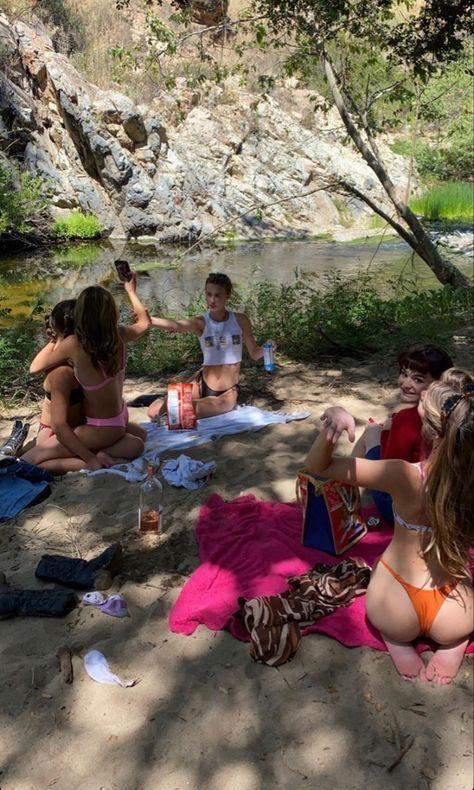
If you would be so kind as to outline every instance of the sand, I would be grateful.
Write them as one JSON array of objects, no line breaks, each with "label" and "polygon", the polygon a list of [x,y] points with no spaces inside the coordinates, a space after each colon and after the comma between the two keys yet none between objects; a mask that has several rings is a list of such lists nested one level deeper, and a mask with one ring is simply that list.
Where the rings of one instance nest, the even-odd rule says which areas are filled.
[{"label": "sand", "polygon": [[[471,790],[473,783],[472,659],[466,658],[454,683],[447,688],[401,681],[386,654],[364,649],[347,649],[331,639],[315,634],[305,637],[293,661],[276,670],[251,662],[247,646],[224,632],[213,633],[202,627],[189,637],[170,633],[166,617],[187,577],[197,565],[194,527],[199,508],[213,490],[230,500],[245,491],[284,502],[293,499],[295,473],[304,458],[324,406],[340,402],[362,418],[381,417],[397,403],[393,369],[385,359],[375,357],[363,367],[348,359],[322,371],[288,363],[272,377],[248,367],[243,374],[243,400],[265,408],[290,411],[308,407],[312,416],[307,421],[269,427],[256,434],[239,434],[193,450],[194,458],[217,461],[218,469],[210,485],[196,493],[166,487],[166,531],[159,539],[136,534],[137,488],[117,477],[73,474],[54,484],[52,495],[45,502],[24,511],[18,518],[0,525],[1,569],[15,587],[40,587],[33,574],[40,555],[46,552],[92,557],[113,541],[122,541],[126,561],[110,592],[122,592],[129,603],[131,618],[119,621],[80,605],[65,619],[14,618],[0,622],[1,696],[0,790],[71,790],[256,790],[312,788],[432,788],[436,790]],[[85,673],[81,657],[89,649],[100,649],[121,678],[141,680],[133,689],[97,685]],[[59,671],[56,651],[64,644],[73,650],[74,683],[66,685]],[[159,391],[164,382],[128,381],[126,391],[129,398],[146,391]],[[15,415],[31,419],[34,437],[37,406],[30,403],[16,408]],[[459,362],[469,363],[466,339],[458,338]],[[9,434],[9,421],[0,422],[0,438]],[[136,409],[134,419],[145,419],[144,410]]]}]

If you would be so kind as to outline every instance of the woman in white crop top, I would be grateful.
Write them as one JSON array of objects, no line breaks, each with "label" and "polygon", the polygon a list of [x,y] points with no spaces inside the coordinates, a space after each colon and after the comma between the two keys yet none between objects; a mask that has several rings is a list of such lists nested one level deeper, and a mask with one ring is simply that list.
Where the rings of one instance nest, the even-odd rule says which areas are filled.
[{"label": "woman in white crop top", "polygon": [[[219,273],[210,273],[205,281],[205,292],[208,312],[201,316],[195,316],[179,320],[162,317],[151,317],[151,324],[164,331],[197,334],[203,354],[203,364],[193,380],[193,399],[196,412],[198,418],[212,416],[230,411],[236,406],[243,344],[244,343],[252,360],[257,361],[263,357],[263,349],[255,341],[249,319],[243,314],[227,310],[226,305],[232,293],[232,283],[227,275]],[[166,400],[159,399],[153,402],[148,409],[149,418],[156,419],[166,411]]]}]

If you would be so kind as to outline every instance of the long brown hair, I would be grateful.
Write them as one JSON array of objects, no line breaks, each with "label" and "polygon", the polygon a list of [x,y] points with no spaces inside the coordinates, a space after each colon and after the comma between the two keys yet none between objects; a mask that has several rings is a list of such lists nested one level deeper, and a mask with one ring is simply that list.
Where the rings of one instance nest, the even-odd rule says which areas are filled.
[{"label": "long brown hair", "polygon": [[121,339],[118,329],[118,311],[114,299],[108,290],[100,286],[90,286],[81,292],[77,300],[74,316],[75,320],[75,333],[81,345],[89,356],[94,367],[101,368],[109,375],[114,375],[120,368],[121,354],[120,356]]},{"label": "long brown hair", "polygon": [[439,381],[433,382],[427,390],[423,403],[423,430],[425,437],[433,442],[433,448],[426,489],[426,509],[432,532],[427,534],[423,550],[425,555],[433,554],[444,570],[454,579],[470,579],[468,558],[474,535],[474,377],[468,372],[458,368],[450,368],[443,373]]}]

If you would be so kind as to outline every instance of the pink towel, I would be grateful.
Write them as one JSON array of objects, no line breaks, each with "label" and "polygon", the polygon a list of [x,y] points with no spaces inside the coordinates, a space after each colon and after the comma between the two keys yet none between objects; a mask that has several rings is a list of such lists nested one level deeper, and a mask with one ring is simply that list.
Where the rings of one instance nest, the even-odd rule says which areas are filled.
[{"label": "pink towel", "polygon": [[[191,635],[201,623],[212,630],[226,629],[239,639],[249,641],[249,636],[241,621],[233,617],[238,608],[237,599],[241,596],[247,598],[280,593],[288,589],[287,578],[301,574],[318,562],[335,564],[345,557],[360,557],[371,565],[383,552],[390,541],[391,530],[371,532],[345,554],[336,557],[301,545],[301,508],[295,503],[266,502],[248,494],[226,503],[218,494],[213,494],[201,509],[196,529],[201,564],[186,583],[170,614],[169,623],[171,631]],[[349,607],[340,609],[306,629],[303,633],[320,632],[332,637],[349,647],[365,645],[380,650],[386,650],[379,634],[367,621],[365,615],[365,596],[359,596]],[[426,649],[427,643],[420,643],[419,650]],[[474,652],[472,642],[467,651]]]}]

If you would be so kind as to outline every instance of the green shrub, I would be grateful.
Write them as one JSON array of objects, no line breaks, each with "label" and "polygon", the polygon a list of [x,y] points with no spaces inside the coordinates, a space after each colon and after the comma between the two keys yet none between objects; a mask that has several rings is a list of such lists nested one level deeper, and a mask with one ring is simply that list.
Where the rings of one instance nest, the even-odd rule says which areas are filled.
[{"label": "green shrub", "polygon": [[[382,297],[376,287],[376,281],[366,277],[345,278],[336,272],[318,287],[312,277],[300,277],[289,285],[258,284],[248,291],[235,294],[232,299],[232,308],[245,312],[251,319],[256,339],[260,343],[270,337],[277,341],[279,353],[295,361],[312,363],[322,358],[348,355],[361,356],[371,352],[410,344],[419,339],[443,344],[452,328],[469,324],[474,297],[468,289],[456,290],[448,286],[434,290],[416,292],[411,281],[400,280],[390,286],[390,295]],[[138,375],[154,375],[169,374],[200,363],[201,353],[196,337],[191,334],[174,334],[153,330],[131,346],[129,372]],[[203,312],[204,304],[195,302],[183,313],[189,315]],[[166,312],[157,304],[155,314]]]},{"label": "green shrub", "polygon": [[474,217],[474,184],[465,182],[452,182],[437,185],[419,198],[410,201],[410,207],[418,214],[431,221],[437,221],[443,219],[472,221]]},{"label": "green shrub", "polygon": [[[26,322],[11,329],[2,329],[0,336],[0,401],[13,401],[18,397],[24,398],[32,383],[28,368],[29,362],[37,352],[38,336],[38,315],[44,311],[44,304],[39,300]],[[10,309],[1,306],[2,300],[0,295],[0,317],[4,317],[9,314]]]},{"label": "green shrub", "polygon": [[9,233],[26,234],[34,230],[34,223],[42,213],[46,205],[46,198],[44,192],[44,184],[40,178],[31,176],[28,172],[21,172],[15,164],[6,161],[0,163],[0,235]]},{"label": "green shrub", "polygon": [[73,211],[68,217],[55,220],[52,227],[52,233],[59,238],[66,239],[90,239],[100,237],[102,229],[98,219],[92,214],[87,214],[80,211]]},{"label": "green shrub", "polygon": [[[383,298],[377,289],[377,281],[366,276],[347,278],[336,273],[320,283],[312,276],[299,277],[289,285],[258,284],[247,290],[239,289],[232,297],[230,307],[246,313],[252,322],[256,340],[259,344],[271,336],[278,344],[278,354],[297,362],[319,364],[324,360],[347,356],[365,359],[373,352],[392,353],[416,341],[431,342],[450,348],[453,328],[458,329],[471,324],[474,296],[470,289],[457,289],[447,286],[433,290],[417,291],[413,281],[400,279],[388,286],[390,292]],[[195,334],[169,333],[153,329],[129,347],[128,374],[158,377],[198,368],[203,357]],[[28,374],[28,363],[44,339],[38,330],[37,315],[33,316],[20,327],[2,332],[0,339],[0,398],[14,399],[16,392],[23,397],[27,390],[35,385]],[[201,315],[205,308],[203,297],[199,295],[180,315]],[[158,303],[150,308],[151,314],[170,314]],[[125,322],[132,318],[125,310],[121,319]],[[244,365],[249,363],[244,355]],[[25,361],[18,366],[18,359]]]}]

